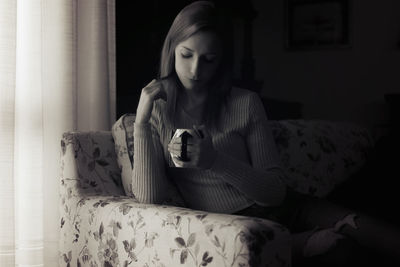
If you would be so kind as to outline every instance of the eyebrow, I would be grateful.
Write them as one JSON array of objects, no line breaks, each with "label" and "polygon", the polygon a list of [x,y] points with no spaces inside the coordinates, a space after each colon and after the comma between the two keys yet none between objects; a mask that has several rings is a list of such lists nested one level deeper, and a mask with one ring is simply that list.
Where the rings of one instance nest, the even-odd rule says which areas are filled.
[{"label": "eyebrow", "polygon": [[182,47],[192,52],[193,52],[195,51],[187,47],[183,46]]},{"label": "eyebrow", "polygon": [[[205,54],[212,55],[217,55],[217,53],[215,52],[209,52]],[[193,52],[195,51],[185,46],[181,46],[184,48],[192,52]]]}]

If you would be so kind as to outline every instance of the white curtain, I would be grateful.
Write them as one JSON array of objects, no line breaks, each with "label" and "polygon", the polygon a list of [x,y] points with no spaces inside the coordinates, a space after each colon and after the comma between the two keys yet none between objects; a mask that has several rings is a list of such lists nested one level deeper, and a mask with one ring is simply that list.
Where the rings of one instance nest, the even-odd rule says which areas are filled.
[{"label": "white curtain", "polygon": [[115,0],[0,0],[0,183],[0,266],[58,266],[58,233],[60,225],[58,210],[59,199],[60,153],[60,141],[63,132],[73,130],[109,130],[115,119]]}]

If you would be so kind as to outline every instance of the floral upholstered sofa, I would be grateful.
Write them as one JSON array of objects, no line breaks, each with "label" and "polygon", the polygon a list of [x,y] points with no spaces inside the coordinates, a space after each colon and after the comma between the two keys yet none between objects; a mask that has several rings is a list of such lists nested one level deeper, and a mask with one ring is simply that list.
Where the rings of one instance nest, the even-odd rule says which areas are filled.
[{"label": "floral upholstered sofa", "polygon": [[[121,181],[121,174],[124,170],[120,160],[121,156],[129,156],[130,134],[126,134],[126,147],[122,147],[114,141],[113,134],[109,132],[69,132],[64,134],[61,143],[62,148],[61,163],[60,229],[59,258],[59,266],[219,266],[291,266],[291,239],[289,231],[280,224],[267,220],[241,216],[212,213],[190,209],[176,205],[173,201],[160,205],[141,204],[134,199],[126,196]],[[365,163],[373,143],[368,131],[361,127],[352,124],[323,121],[284,120],[269,122],[288,178],[287,183],[297,191],[323,197],[358,170]],[[125,114],[119,121],[118,130],[129,131],[129,115]]]}]

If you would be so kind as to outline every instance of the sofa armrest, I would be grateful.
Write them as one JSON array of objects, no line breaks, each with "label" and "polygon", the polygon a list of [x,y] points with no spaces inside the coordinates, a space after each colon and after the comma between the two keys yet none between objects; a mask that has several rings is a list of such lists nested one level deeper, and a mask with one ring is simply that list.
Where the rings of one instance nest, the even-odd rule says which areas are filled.
[{"label": "sofa armrest", "polygon": [[120,171],[117,163],[113,139],[110,131],[90,131],[86,132],[68,132],[64,133],[61,142],[62,153],[61,158],[61,185],[60,192],[62,197],[72,196],[81,197],[89,195],[124,195],[121,180]]},{"label": "sofa armrest", "polygon": [[[143,266],[147,263],[156,266],[220,266],[290,266],[290,248],[291,238],[287,229],[272,221],[262,219],[232,215],[212,213],[162,205],[141,204],[128,197],[114,197],[92,196],[68,202],[71,207],[66,209],[62,218],[60,266],[64,266],[69,262],[80,264],[102,266]],[[67,247],[72,243],[78,243],[80,246]]]}]

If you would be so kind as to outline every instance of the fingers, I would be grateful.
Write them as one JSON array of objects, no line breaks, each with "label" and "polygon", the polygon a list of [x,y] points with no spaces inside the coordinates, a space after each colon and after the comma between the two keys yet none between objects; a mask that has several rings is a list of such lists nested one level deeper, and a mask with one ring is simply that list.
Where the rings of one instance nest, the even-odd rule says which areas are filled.
[{"label": "fingers", "polygon": [[150,86],[156,83],[158,81],[155,79],[153,79],[150,83],[146,85],[146,87]]},{"label": "fingers", "polygon": [[193,128],[195,132],[199,138],[203,138],[204,136],[203,132],[202,131],[199,126],[195,125],[193,125]]},{"label": "fingers", "polygon": [[175,158],[174,161],[175,161],[177,166],[184,168],[195,168],[195,166],[189,161],[190,162],[185,162],[180,160],[177,158]]},{"label": "fingers", "polygon": [[205,164],[209,151],[214,151],[213,148],[211,135],[209,133],[206,129],[205,125],[194,125],[193,128],[195,132],[196,136],[193,138],[189,138],[186,147],[186,154],[190,161],[183,161],[181,157],[182,147],[182,139],[173,137],[168,145],[168,150],[177,166],[185,168],[205,168],[204,166],[208,167],[209,164]]},{"label": "fingers", "polygon": [[174,155],[174,154],[172,155],[174,163],[178,166],[185,168],[198,168],[198,157],[195,155],[188,155],[188,156],[190,160],[188,161],[182,161],[181,157],[178,155]]},{"label": "fingers", "polygon": [[180,152],[176,151],[169,151],[171,155],[171,157],[175,158],[176,159],[180,159]]},{"label": "fingers", "polygon": [[184,167],[188,167],[193,168],[197,166],[197,164],[200,152],[200,148],[198,143],[188,143],[186,147],[186,151],[187,157],[190,159],[188,163],[188,161],[184,161],[180,158],[182,150],[182,145],[181,138],[173,138],[169,144],[168,145],[168,150],[172,157],[173,157],[174,161],[179,161],[179,164],[183,166]]},{"label": "fingers", "polygon": [[172,144],[171,143],[169,144],[168,145],[168,151],[172,152],[173,151],[181,151],[182,146],[179,144],[174,144],[176,143]]},{"label": "fingers", "polygon": [[[182,145],[181,144],[171,143],[169,144],[168,145],[168,151],[177,155],[180,155],[182,149]],[[199,146],[195,144],[188,144],[187,147],[187,152],[188,154],[192,154],[199,153]]]},{"label": "fingers", "polygon": [[155,99],[156,96],[160,93],[160,89],[161,85],[159,83],[155,82],[156,83],[150,84],[146,87],[145,88],[147,92],[149,95],[150,96]]},{"label": "fingers", "polygon": [[155,101],[157,99],[164,99],[162,100],[167,101],[167,94],[163,83],[160,79],[154,86],[156,86],[156,92],[154,97]]},{"label": "fingers", "polygon": [[206,128],[207,127],[203,124],[204,125],[193,125],[193,127],[195,131],[201,139],[202,138],[210,137],[210,135]]},{"label": "fingers", "polygon": [[[197,145],[202,142],[201,141],[201,140],[194,138],[189,138],[187,141],[187,145],[190,146]],[[176,144],[180,146],[181,144],[182,146],[182,141],[180,137],[174,137],[176,138],[172,138],[169,144]]]},{"label": "fingers", "polygon": [[164,89],[162,82],[154,79],[147,85],[142,89],[142,93],[146,94],[150,99],[156,100],[160,98],[166,101],[167,99],[167,95],[165,90]]}]

